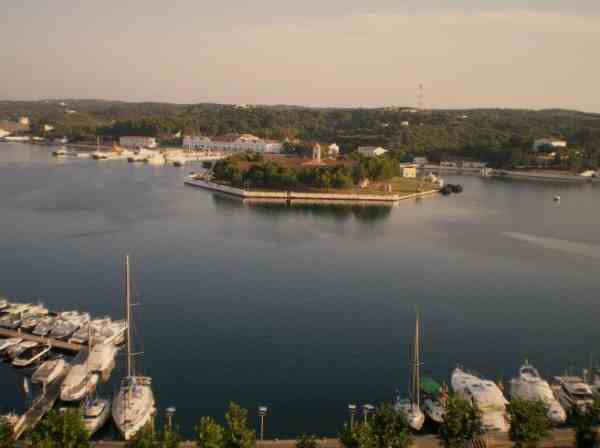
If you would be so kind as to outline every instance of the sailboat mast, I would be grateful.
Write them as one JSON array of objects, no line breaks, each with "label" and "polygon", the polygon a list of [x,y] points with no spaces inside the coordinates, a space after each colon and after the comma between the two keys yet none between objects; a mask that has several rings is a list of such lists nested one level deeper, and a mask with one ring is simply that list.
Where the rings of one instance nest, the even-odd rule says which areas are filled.
[{"label": "sailboat mast", "polygon": [[417,313],[415,328],[414,356],[413,384],[414,389],[413,392],[413,396],[416,401],[417,406],[420,406],[420,361],[419,357],[420,343],[420,316],[418,310]]},{"label": "sailboat mast", "polygon": [[126,284],[126,309],[127,331],[127,355],[128,373],[128,377],[132,377],[132,355],[131,332],[131,292],[130,269],[130,263],[129,254],[125,254],[125,264],[126,276],[125,280]]}]

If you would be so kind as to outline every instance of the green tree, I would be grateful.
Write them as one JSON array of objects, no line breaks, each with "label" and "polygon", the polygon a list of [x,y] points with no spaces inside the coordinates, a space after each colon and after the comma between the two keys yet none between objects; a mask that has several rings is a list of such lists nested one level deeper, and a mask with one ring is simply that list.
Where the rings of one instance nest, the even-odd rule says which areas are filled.
[{"label": "green tree", "polygon": [[138,431],[134,436],[127,444],[127,448],[154,448],[156,447],[154,430],[151,424],[147,424]]},{"label": "green tree", "polygon": [[248,411],[237,404],[232,402],[225,416],[227,426],[224,433],[225,448],[254,448],[256,438],[255,431],[249,427],[247,419]]},{"label": "green tree", "polygon": [[451,395],[447,401],[446,410],[442,424],[440,425],[438,437],[442,443],[447,448],[463,448],[465,442],[472,440],[483,433],[483,429],[481,417],[481,413],[477,407],[470,402],[456,395]]},{"label": "green tree", "polygon": [[0,448],[10,448],[14,445],[12,435],[13,437],[13,429],[11,424],[5,419],[0,419]]},{"label": "green tree", "polygon": [[541,440],[548,435],[551,423],[547,415],[548,411],[548,406],[540,400],[534,401],[513,398],[507,408],[511,419],[510,426],[510,439],[515,442],[515,447],[520,448],[526,447],[531,448],[536,447]]},{"label": "green tree", "polygon": [[599,441],[598,433],[594,426],[597,425],[600,419],[600,396],[596,395],[593,404],[582,411],[574,407],[572,414],[575,426],[575,441],[577,448],[593,448],[598,446]]},{"label": "green tree", "polygon": [[182,439],[178,426],[170,427],[165,426],[158,436],[158,447],[163,448],[176,448],[180,447]]},{"label": "green tree", "polygon": [[296,448],[317,448],[318,444],[317,443],[317,437],[314,435],[312,435],[303,434],[297,439],[295,444]]},{"label": "green tree", "polygon": [[210,417],[202,417],[196,428],[196,439],[200,447],[205,448],[223,448],[225,440],[224,437],[224,428],[213,419]]},{"label": "green tree", "polygon": [[403,415],[396,412],[391,404],[381,404],[372,414],[366,422],[358,423],[351,429],[346,423],[339,435],[340,442],[347,448],[407,448],[411,443],[412,439],[407,422]]},{"label": "green tree", "polygon": [[33,431],[30,436],[33,446],[41,448],[85,448],[89,447],[89,440],[90,434],[85,428],[81,412],[77,409],[70,409],[64,412],[50,411],[46,416],[36,427]]}]

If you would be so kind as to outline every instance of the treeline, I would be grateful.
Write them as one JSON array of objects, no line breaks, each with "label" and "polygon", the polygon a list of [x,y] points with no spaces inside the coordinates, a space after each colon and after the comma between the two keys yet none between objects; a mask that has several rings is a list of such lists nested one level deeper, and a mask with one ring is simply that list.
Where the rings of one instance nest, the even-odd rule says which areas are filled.
[{"label": "treeline", "polygon": [[[234,132],[254,134],[264,138],[315,141],[340,144],[343,152],[349,152],[363,145],[377,145],[413,156],[426,156],[435,161],[446,155],[468,156],[484,160],[496,166],[517,162],[518,151],[526,153],[536,138],[553,137],[566,139],[571,147],[580,151],[584,162],[595,167],[600,161],[600,114],[561,110],[530,110],[496,109],[412,111],[400,109],[319,109],[277,106],[240,107],[232,105],[201,104],[183,105],[156,103],[131,103],[88,100],[69,100],[64,107],[56,100],[41,102],[0,102],[0,119],[15,119],[21,115],[31,116],[34,131],[41,132],[45,123],[56,127],[49,135],[66,136],[72,139],[94,139],[96,134],[115,137],[130,134],[153,136],[165,141],[171,141],[178,132],[215,136]],[[69,114],[64,111],[68,108],[77,112]]]}]

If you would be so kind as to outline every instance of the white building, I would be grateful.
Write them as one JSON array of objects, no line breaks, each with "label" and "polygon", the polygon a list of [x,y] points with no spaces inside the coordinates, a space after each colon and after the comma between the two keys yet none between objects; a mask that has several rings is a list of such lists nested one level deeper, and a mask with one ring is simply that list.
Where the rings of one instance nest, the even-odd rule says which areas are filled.
[{"label": "white building", "polygon": [[336,157],[338,156],[340,152],[340,148],[339,147],[336,143],[331,143],[333,144],[328,145],[327,150],[327,155],[330,157]]},{"label": "white building", "polygon": [[188,135],[184,135],[183,140],[182,147],[189,149],[201,149],[203,143],[211,142],[209,138],[204,136]]},{"label": "white building", "polygon": [[457,157],[455,158],[445,159],[440,162],[440,166],[448,168],[465,168],[482,169],[487,167],[487,163],[478,160],[461,157]]},{"label": "white building", "polygon": [[403,163],[399,165],[402,177],[407,178],[416,178],[417,172],[417,164]]},{"label": "white building", "polygon": [[567,148],[567,141],[558,139],[546,138],[535,139],[533,146],[533,151],[538,151],[542,147],[547,147],[551,149],[563,148]]},{"label": "white building", "polygon": [[44,124],[44,130],[45,132],[49,132],[53,130],[54,130],[54,126],[48,124]]},{"label": "white building", "polygon": [[151,137],[133,136],[124,136],[119,138],[119,146],[130,148],[144,147],[147,148],[156,148],[158,145],[155,138]]},{"label": "white building", "polygon": [[409,127],[410,125],[409,121],[402,121],[401,124],[402,127]]},{"label": "white building", "polygon": [[27,127],[30,125],[30,121],[28,117],[24,116],[19,118],[19,125],[24,126],[22,127]]},{"label": "white building", "polygon": [[358,153],[366,157],[378,157],[388,152],[389,151],[381,147],[369,146],[362,146],[358,148]]},{"label": "white building", "polygon": [[423,166],[429,163],[426,157],[414,157],[413,159],[413,163],[419,166]]},{"label": "white building", "polygon": [[277,153],[281,152],[282,146],[281,142],[270,140],[265,140],[250,134],[231,134],[229,135],[212,139],[207,138],[199,142],[198,149],[231,152],[241,152],[250,151],[262,153]]}]

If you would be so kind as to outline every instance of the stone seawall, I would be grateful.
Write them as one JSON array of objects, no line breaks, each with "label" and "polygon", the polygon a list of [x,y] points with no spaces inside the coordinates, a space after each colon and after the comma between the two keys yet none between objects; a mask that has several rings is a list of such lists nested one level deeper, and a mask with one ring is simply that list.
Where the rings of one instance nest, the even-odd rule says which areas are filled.
[{"label": "stone seawall", "polygon": [[431,190],[423,192],[404,195],[394,194],[376,195],[378,194],[362,194],[358,193],[354,194],[340,193],[315,193],[284,191],[282,192],[270,192],[250,191],[228,186],[206,181],[189,179],[184,182],[188,185],[203,188],[244,198],[253,199],[260,199],[301,200],[328,201],[352,201],[375,202],[397,202],[401,200],[411,199],[432,194],[437,192],[437,190]]}]

